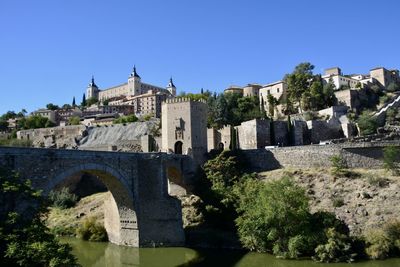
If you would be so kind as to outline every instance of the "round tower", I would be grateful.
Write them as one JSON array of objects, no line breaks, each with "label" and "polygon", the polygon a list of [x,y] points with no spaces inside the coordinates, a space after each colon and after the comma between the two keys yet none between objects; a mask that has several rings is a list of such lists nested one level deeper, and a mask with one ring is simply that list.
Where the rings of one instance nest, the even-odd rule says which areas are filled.
[{"label": "round tower", "polygon": [[166,88],[170,93],[172,96],[176,96],[176,88],[173,82],[172,77],[171,77],[168,84]]},{"label": "round tower", "polygon": [[141,85],[141,77],[137,74],[136,69],[136,68],[134,65],[132,72],[129,77],[128,80],[128,86],[130,95],[138,95],[142,94]]},{"label": "round tower", "polygon": [[86,93],[87,98],[94,98],[98,99],[99,91],[99,89],[95,83],[94,78],[94,76],[92,76],[91,82],[89,84],[87,88]]}]

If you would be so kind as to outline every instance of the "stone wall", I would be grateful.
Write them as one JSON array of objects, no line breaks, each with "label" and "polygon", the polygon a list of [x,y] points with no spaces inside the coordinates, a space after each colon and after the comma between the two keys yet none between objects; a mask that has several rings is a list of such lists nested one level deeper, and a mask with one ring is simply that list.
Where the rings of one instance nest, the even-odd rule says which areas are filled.
[{"label": "stone wall", "polygon": [[[351,144],[347,143],[337,145],[333,144],[329,145],[315,145],[286,147],[282,147],[271,149],[243,150],[251,166],[251,169],[255,171],[263,171],[276,169],[282,167],[310,168],[313,167],[331,168],[331,163],[330,158],[333,156],[341,155],[349,168],[383,168],[383,148],[389,145],[393,145],[400,147],[400,141],[388,141],[386,142],[375,142]],[[398,160],[400,163],[400,155],[398,155]]]},{"label": "stone wall", "polygon": [[191,160],[188,156],[170,155],[163,153],[124,153],[55,149],[26,148],[0,147],[0,166],[18,171],[23,178],[29,178],[35,188],[42,189],[45,194],[67,180],[86,173],[97,177],[108,189],[112,193],[113,200],[106,205],[105,220],[105,226],[112,243],[131,246],[182,246],[184,242],[184,236],[182,224],[181,205],[179,200],[170,196],[168,192],[168,170],[174,168],[182,181],[181,185],[191,181],[187,177],[191,171]]},{"label": "stone wall", "polygon": [[86,126],[82,125],[78,125],[74,126],[63,126],[48,128],[33,129],[27,130],[22,130],[17,133],[17,138],[24,140],[31,140],[34,147],[59,148],[77,148],[80,140],[87,135],[87,130]]},{"label": "stone wall", "polygon": [[238,144],[241,149],[251,149],[262,148],[271,144],[270,141],[270,121],[268,120],[254,119],[246,122],[242,122],[241,125],[236,127],[238,134]]}]

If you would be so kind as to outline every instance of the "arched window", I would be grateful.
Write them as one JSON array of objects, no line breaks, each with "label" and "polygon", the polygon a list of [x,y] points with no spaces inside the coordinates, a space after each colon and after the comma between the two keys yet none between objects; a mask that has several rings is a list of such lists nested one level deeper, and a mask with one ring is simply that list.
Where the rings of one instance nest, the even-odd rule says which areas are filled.
[{"label": "arched window", "polygon": [[175,144],[174,149],[175,154],[182,154],[182,147],[183,143],[181,141],[177,141]]}]

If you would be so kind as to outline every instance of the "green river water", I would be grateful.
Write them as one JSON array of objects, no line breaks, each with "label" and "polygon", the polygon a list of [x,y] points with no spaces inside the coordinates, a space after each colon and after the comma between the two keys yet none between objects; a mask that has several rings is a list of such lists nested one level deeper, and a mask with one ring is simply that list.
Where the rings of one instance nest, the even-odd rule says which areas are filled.
[{"label": "green river water", "polygon": [[207,266],[211,267],[216,266],[220,267],[224,266],[247,267],[348,267],[400,267],[400,259],[391,259],[383,261],[369,261],[352,264],[343,263],[337,264],[325,264],[317,263],[307,260],[297,260],[297,261],[277,259],[273,255],[266,254],[224,250],[203,250],[187,248],[132,248],[119,246],[108,243],[102,243],[82,241],[74,238],[63,238],[62,241],[70,244],[73,248],[73,252],[82,266],[87,267],[93,266],[100,267],[119,267],[117,266],[152,267],[189,266]]}]

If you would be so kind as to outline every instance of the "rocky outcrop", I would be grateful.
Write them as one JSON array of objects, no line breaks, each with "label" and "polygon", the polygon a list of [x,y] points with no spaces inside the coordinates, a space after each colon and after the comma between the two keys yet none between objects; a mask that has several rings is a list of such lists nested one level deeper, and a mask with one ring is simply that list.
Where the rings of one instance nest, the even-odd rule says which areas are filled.
[{"label": "rocky outcrop", "polygon": [[118,124],[106,126],[92,127],[88,127],[81,125],[46,128],[18,131],[18,139],[31,140],[34,147],[55,148],[93,150],[102,150],[106,151],[110,150],[119,151],[141,152],[143,150],[141,144],[141,136],[152,134],[159,125],[159,119],[155,119],[148,121],[122,124]]}]

